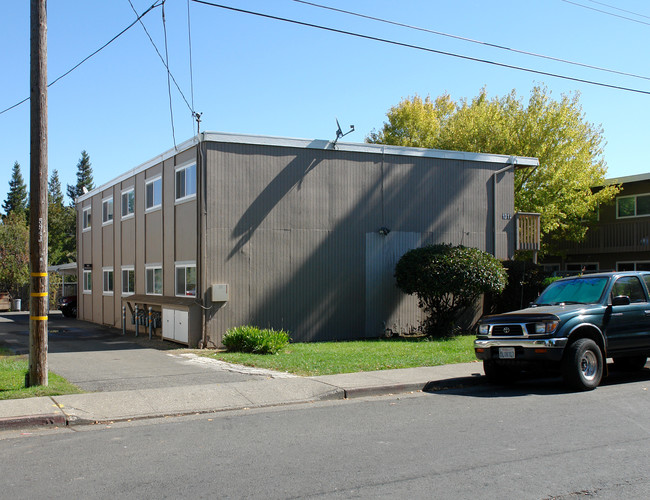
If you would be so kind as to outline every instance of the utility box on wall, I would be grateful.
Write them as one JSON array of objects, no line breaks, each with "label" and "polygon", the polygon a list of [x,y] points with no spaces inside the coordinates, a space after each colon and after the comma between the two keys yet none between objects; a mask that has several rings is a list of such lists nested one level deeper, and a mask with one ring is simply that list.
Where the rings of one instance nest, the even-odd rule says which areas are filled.
[{"label": "utility box on wall", "polygon": [[229,292],[227,284],[213,284],[211,288],[211,298],[212,302],[227,302],[229,299]]}]

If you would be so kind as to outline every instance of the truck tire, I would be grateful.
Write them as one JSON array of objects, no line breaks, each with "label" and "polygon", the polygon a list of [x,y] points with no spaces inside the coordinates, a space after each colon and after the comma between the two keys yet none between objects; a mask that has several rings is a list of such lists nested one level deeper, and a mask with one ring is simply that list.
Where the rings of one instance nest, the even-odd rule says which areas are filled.
[{"label": "truck tire", "polygon": [[613,357],[614,364],[616,369],[623,371],[636,371],[640,370],[644,368],[647,360],[647,356],[631,356],[627,357]]},{"label": "truck tire", "polygon": [[595,389],[599,384],[602,378],[603,372],[603,358],[601,350],[593,340],[585,338],[579,339],[568,347],[563,362],[563,376],[565,383],[575,390],[586,391]]}]

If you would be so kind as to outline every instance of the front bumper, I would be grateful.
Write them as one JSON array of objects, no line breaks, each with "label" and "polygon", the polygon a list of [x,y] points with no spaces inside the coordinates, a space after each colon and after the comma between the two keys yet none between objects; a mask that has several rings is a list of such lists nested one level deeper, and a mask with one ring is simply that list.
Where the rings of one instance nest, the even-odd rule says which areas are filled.
[{"label": "front bumper", "polygon": [[510,348],[514,348],[515,357],[504,361],[561,361],[568,338],[533,339],[491,338],[479,338],[474,341],[474,347],[477,358],[481,360],[503,360],[500,356],[500,348],[506,347]]}]

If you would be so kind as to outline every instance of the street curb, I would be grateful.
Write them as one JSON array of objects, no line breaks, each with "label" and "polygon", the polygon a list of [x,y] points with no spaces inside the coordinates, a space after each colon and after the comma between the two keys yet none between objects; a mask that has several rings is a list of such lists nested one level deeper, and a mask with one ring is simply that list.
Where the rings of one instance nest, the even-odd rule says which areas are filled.
[{"label": "street curb", "polygon": [[48,426],[67,426],[67,421],[65,416],[61,414],[47,414],[45,415],[32,415],[13,417],[0,418],[0,430],[12,429],[25,427]]},{"label": "street curb", "polygon": [[483,377],[462,377],[458,378],[454,378],[434,381],[413,383],[395,384],[388,384],[377,386],[364,387],[344,389],[346,399],[396,394],[421,391],[424,392],[433,392],[454,389],[459,389],[465,387],[479,385],[484,383]]}]

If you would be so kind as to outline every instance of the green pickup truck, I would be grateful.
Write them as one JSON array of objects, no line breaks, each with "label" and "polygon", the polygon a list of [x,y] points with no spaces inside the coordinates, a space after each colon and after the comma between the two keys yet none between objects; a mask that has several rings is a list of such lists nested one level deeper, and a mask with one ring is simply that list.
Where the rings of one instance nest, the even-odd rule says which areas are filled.
[{"label": "green pickup truck", "polygon": [[483,361],[485,374],[492,382],[505,382],[516,379],[521,372],[531,370],[560,371],[568,385],[577,390],[591,390],[599,385],[606,370],[606,360],[612,357],[615,367],[627,370],[643,370],[650,352],[650,272],[611,272],[570,277],[553,282],[528,308],[503,314],[485,316],[477,323],[477,336],[474,345],[477,358]]}]

